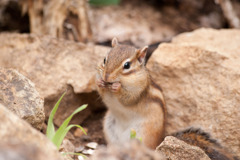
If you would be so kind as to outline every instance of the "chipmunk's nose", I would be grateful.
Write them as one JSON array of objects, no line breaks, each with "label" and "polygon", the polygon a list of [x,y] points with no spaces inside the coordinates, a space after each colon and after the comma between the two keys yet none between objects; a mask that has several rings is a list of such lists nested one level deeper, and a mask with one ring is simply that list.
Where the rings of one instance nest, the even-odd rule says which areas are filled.
[{"label": "chipmunk's nose", "polygon": [[116,81],[116,75],[114,73],[104,72],[102,79],[103,77],[103,81],[111,83],[115,81]]},{"label": "chipmunk's nose", "polygon": [[108,82],[109,76],[109,74],[105,72],[103,78],[104,81],[107,82]]}]

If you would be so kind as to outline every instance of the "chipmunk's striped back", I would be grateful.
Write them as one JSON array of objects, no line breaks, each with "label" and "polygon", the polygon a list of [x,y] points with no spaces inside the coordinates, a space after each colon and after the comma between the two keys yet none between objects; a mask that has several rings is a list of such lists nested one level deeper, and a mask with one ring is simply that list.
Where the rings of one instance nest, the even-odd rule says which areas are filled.
[{"label": "chipmunk's striped back", "polygon": [[163,129],[164,127],[162,135],[164,135],[165,128],[165,124],[167,111],[164,98],[162,90],[162,88],[156,84],[153,80],[151,80],[150,87],[151,88],[150,91],[151,89],[148,99],[148,101],[158,104],[162,111],[163,115],[164,118],[162,119],[164,120],[163,125]]},{"label": "chipmunk's striped back", "polygon": [[150,86],[152,89],[152,90],[149,96],[149,100],[159,104],[159,105],[162,109],[163,113],[166,113],[166,108],[164,99],[161,87],[156,84],[152,79],[150,85]]},{"label": "chipmunk's striped back", "polygon": [[187,129],[182,131],[176,132],[178,133],[173,134],[173,136],[191,145],[197,146],[201,148],[209,157],[212,160],[238,160],[238,158],[233,156],[232,154],[231,154],[224,148],[215,140],[210,137],[210,134],[207,133],[203,131],[199,128],[189,128]]}]

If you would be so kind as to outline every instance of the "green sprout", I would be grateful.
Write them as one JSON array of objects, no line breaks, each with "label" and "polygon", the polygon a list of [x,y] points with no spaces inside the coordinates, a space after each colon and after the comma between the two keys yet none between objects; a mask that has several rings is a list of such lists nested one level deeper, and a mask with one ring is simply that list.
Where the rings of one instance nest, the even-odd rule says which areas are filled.
[{"label": "green sprout", "polygon": [[91,5],[98,6],[115,5],[118,5],[120,2],[120,0],[89,0],[89,2]]},{"label": "green sprout", "polygon": [[60,98],[58,101],[55,105],[50,114],[48,121],[47,129],[46,134],[48,138],[52,141],[52,143],[56,145],[59,150],[60,145],[61,145],[64,138],[71,128],[76,127],[80,128],[86,136],[86,133],[83,128],[79,125],[74,124],[68,125],[74,115],[85,109],[87,106],[86,104],[81,106],[78,108],[66,119],[65,120],[57,130],[55,133],[54,123],[53,125],[53,119],[56,112],[62,99],[66,93],[66,91]]},{"label": "green sprout", "polygon": [[142,138],[140,137],[136,137],[136,131],[133,129],[131,129],[130,134],[130,139],[137,139],[141,142],[142,142]]}]

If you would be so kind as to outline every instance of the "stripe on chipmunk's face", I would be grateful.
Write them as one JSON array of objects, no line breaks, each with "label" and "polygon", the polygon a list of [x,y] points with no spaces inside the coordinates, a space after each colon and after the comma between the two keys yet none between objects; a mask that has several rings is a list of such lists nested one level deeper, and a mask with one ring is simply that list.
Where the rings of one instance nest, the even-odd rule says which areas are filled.
[{"label": "stripe on chipmunk's face", "polygon": [[144,67],[145,65],[145,60],[148,46],[147,48],[147,46],[145,47],[144,48],[140,50],[141,49],[136,49],[134,53],[134,54],[135,55],[130,58],[124,61],[123,60],[122,66],[123,64],[123,69],[122,74],[124,75],[128,75],[133,73],[136,72],[142,68],[140,67]]}]

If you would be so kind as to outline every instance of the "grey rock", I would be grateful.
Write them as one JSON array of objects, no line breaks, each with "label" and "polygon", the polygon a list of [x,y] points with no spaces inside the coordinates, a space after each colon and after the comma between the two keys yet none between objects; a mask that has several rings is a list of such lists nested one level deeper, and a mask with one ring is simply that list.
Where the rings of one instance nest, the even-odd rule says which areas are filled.
[{"label": "grey rock", "polygon": [[167,159],[174,160],[183,160],[181,159],[188,160],[210,160],[210,158],[206,155],[204,151],[198,147],[190,145],[176,138],[171,136],[167,136],[162,143],[158,146],[156,150],[164,155]]},{"label": "grey rock", "polygon": [[45,136],[37,130],[32,127],[28,123],[21,119],[1,104],[0,105],[0,140],[1,138],[0,147],[0,158],[4,158],[12,160],[18,159],[23,160],[33,160],[31,159],[40,160],[62,160],[63,158],[62,157],[55,146],[48,140],[46,136]]},{"label": "grey rock", "polygon": [[35,88],[35,85],[29,80],[24,76],[15,70],[11,69],[5,69],[0,67],[0,103],[7,107],[9,109],[16,114],[21,118],[25,120],[29,123],[34,127],[38,129],[41,129],[45,119],[44,110],[43,99],[41,99],[39,94]]}]

